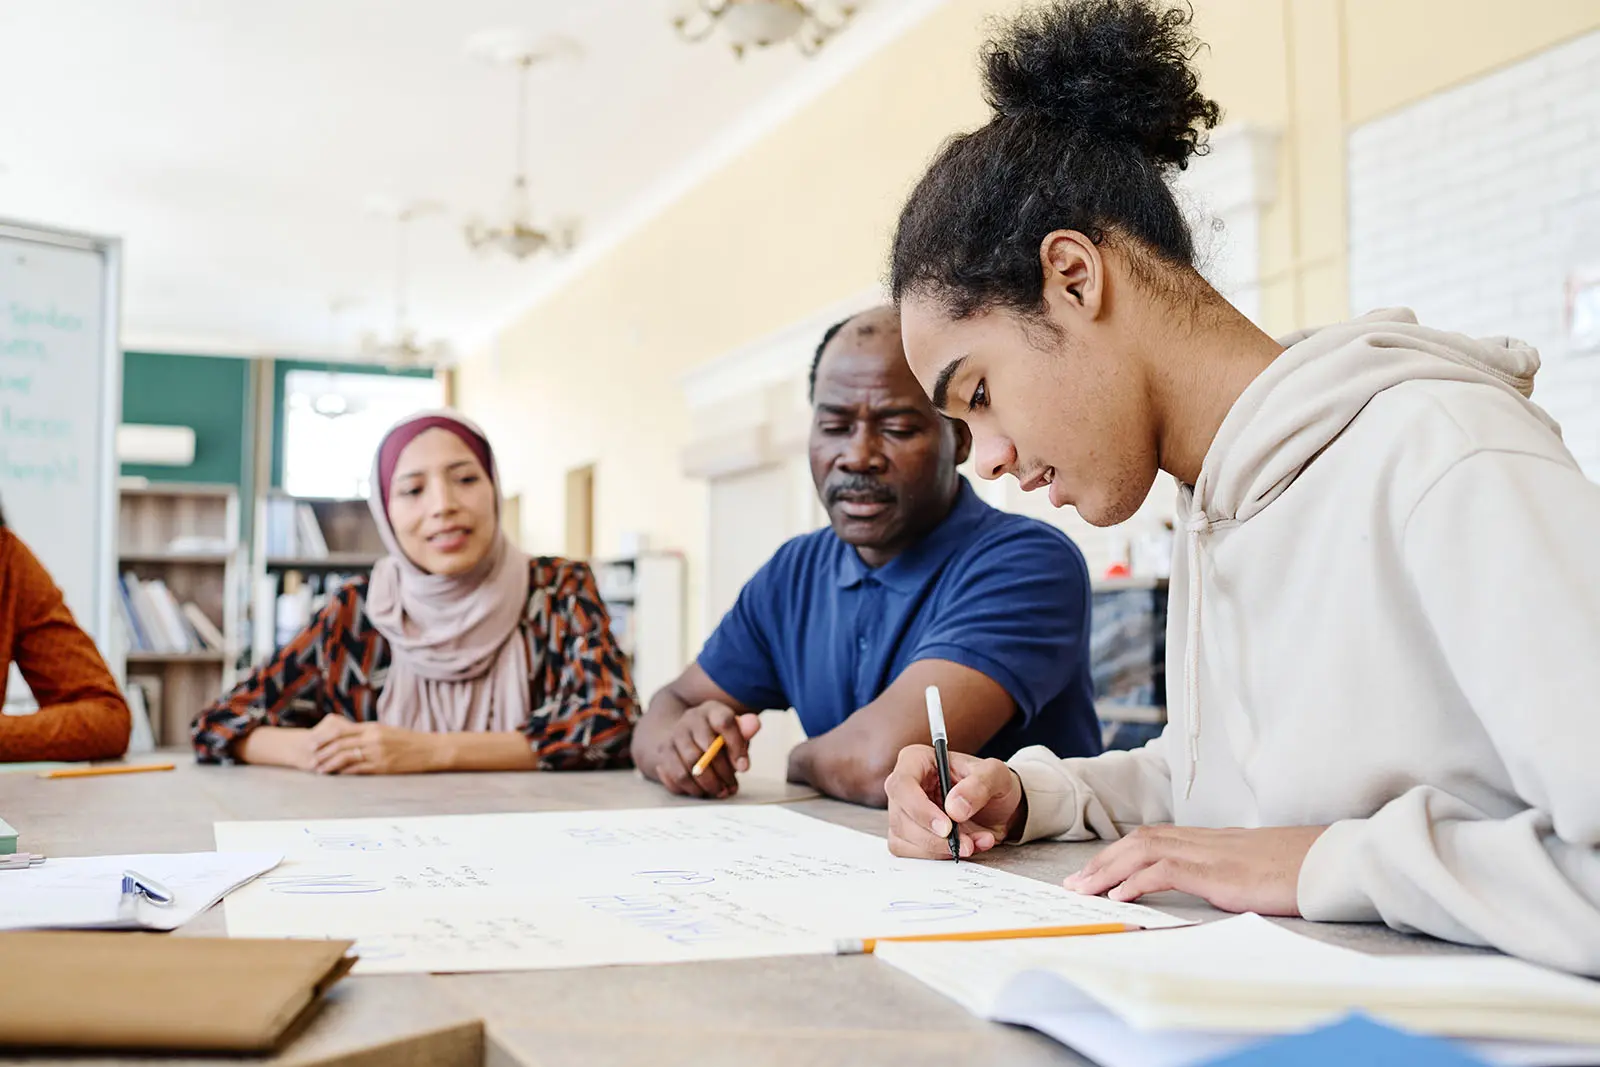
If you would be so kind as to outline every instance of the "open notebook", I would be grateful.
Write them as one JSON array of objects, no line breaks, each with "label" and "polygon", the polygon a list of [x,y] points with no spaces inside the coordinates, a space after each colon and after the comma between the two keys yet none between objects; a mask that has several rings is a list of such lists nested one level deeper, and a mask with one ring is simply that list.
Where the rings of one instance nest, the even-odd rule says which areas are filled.
[{"label": "open notebook", "polygon": [[1199,926],[1093,937],[969,943],[882,943],[876,955],[985,1018],[1033,1027],[1107,1066],[1186,1067],[1239,1048],[1262,1035],[1304,1031],[1357,1010],[1414,1032],[1475,1039],[1473,1050],[1492,1062],[1512,1064],[1600,1063],[1600,985],[1498,955],[1373,956],[1333,946],[1291,932],[1259,916],[1245,915]]},{"label": "open notebook", "polygon": [[[173,930],[194,918],[233,890],[279,864],[280,853],[208,852],[47,859],[42,865],[20,870],[0,871],[0,930],[58,929],[141,930]],[[169,906],[159,907],[142,898],[124,898],[121,875],[130,870],[157,882],[175,897]]]}]

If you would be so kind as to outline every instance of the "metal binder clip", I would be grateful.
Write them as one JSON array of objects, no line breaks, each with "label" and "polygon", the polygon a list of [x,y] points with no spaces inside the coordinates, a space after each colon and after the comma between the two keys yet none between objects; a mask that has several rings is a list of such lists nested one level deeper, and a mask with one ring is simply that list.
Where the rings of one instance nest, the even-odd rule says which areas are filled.
[{"label": "metal binder clip", "polygon": [[158,907],[170,907],[175,899],[172,893],[154,880],[126,869],[122,874],[120,911],[123,918],[133,918],[136,913],[137,900],[141,897]]}]

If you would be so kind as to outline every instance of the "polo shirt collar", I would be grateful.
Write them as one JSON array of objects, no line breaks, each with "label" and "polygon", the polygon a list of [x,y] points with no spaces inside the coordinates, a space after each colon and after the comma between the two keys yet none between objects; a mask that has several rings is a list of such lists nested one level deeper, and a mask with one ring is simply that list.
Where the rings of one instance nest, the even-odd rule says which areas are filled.
[{"label": "polo shirt collar", "polygon": [[876,571],[866,565],[852,546],[843,545],[836,583],[841,588],[850,588],[871,577],[897,592],[912,593],[921,587],[927,578],[956,551],[991,509],[977,495],[965,478],[961,477],[956,501],[943,521],[921,539]]}]

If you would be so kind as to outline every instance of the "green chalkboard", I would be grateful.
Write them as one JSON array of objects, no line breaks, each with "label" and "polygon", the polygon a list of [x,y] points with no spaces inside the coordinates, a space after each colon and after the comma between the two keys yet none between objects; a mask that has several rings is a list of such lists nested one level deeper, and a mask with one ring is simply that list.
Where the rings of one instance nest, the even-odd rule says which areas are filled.
[{"label": "green chalkboard", "polygon": [[239,358],[128,352],[124,354],[122,417],[125,423],[188,426],[196,433],[195,460],[188,468],[122,464],[121,473],[161,482],[194,482],[228,484],[240,487],[241,511],[247,511],[252,494],[250,448],[254,430],[254,406],[250,400],[250,360]]}]

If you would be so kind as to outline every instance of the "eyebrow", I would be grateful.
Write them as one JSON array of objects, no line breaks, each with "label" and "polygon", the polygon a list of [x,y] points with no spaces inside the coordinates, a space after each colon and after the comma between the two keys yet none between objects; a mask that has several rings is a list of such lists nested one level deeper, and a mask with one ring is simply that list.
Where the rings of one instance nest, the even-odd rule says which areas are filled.
[{"label": "eyebrow", "polygon": [[[873,409],[869,413],[869,417],[876,420],[883,420],[915,416],[925,418],[928,414],[921,408],[910,404],[901,406]],[[842,417],[853,417],[857,412],[857,408],[824,403],[816,404],[816,410],[821,414]]]},{"label": "eyebrow", "polygon": [[[420,469],[415,469],[396,473],[393,480],[397,481],[403,478],[425,476],[428,471]],[[476,459],[462,459],[453,462],[444,469],[446,473],[452,472],[458,468],[475,464]]]},{"label": "eyebrow", "polygon": [[937,377],[931,397],[933,406],[942,412],[947,407],[950,382],[959,371],[966,361],[967,357],[963,356],[945,365]]}]

